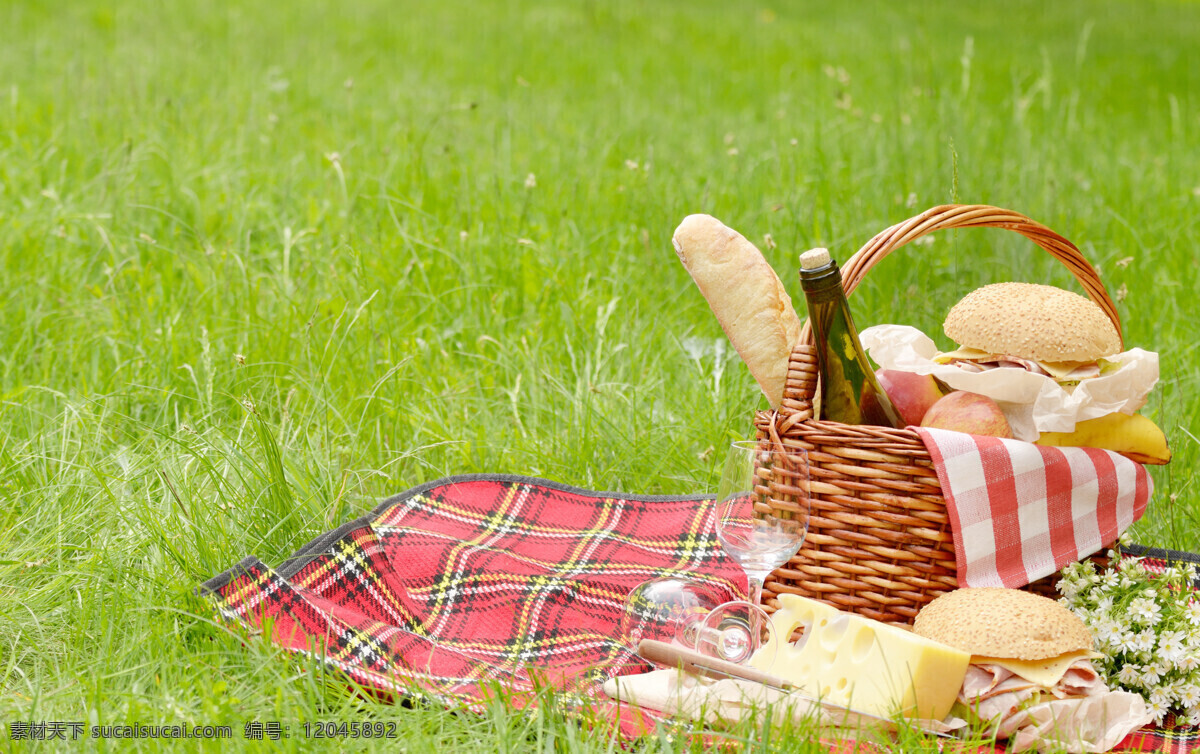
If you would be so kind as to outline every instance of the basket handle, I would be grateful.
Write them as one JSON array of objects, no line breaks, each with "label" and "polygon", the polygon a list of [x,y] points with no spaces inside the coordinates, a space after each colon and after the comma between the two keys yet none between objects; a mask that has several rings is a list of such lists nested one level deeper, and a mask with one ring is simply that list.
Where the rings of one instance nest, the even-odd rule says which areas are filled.
[{"label": "basket handle", "polygon": [[[848,296],[871,268],[894,250],[935,231],[957,228],[992,227],[1014,231],[1028,238],[1064,265],[1084,288],[1090,299],[1101,308],[1113,323],[1123,347],[1123,335],[1118,312],[1097,272],[1074,244],[1047,227],[1017,212],[988,205],[938,205],[879,233],[851,257],[842,268],[843,286]],[[806,319],[799,343],[814,345],[810,325]]]},{"label": "basket handle", "polygon": [[[892,251],[932,232],[954,228],[993,227],[1011,230],[1025,236],[1065,265],[1086,291],[1090,299],[1101,308],[1113,323],[1123,347],[1123,334],[1116,307],[1095,270],[1074,244],[1050,229],[1017,212],[986,205],[940,205],[880,232],[850,258],[842,268],[843,285],[847,295],[851,294],[869,270]],[[798,422],[815,418],[813,400],[817,392],[818,373],[814,342],[809,321],[805,319],[797,347],[790,357],[782,405],[790,410],[788,422]]]}]

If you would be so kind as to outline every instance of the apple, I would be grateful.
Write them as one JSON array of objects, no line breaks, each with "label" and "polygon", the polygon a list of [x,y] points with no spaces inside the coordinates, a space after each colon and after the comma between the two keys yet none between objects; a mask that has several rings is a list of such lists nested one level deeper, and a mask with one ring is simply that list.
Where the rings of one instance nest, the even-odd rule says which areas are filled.
[{"label": "apple", "polygon": [[880,385],[899,413],[906,425],[919,425],[930,407],[944,396],[933,375],[924,375],[900,370],[880,369],[875,373]]},{"label": "apple", "polygon": [[955,391],[946,395],[931,406],[921,422],[921,426],[952,430],[977,435],[984,435],[1011,439],[1013,435],[1009,424],[998,404],[992,398],[964,391]]}]

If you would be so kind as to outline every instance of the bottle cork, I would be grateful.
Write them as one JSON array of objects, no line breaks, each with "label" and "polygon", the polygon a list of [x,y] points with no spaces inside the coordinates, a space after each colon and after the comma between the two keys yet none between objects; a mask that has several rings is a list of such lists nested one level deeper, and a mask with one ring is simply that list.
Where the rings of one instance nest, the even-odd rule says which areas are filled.
[{"label": "bottle cork", "polygon": [[802,269],[814,269],[826,266],[830,263],[831,259],[830,252],[825,248],[818,247],[802,253],[800,256],[800,264]]}]

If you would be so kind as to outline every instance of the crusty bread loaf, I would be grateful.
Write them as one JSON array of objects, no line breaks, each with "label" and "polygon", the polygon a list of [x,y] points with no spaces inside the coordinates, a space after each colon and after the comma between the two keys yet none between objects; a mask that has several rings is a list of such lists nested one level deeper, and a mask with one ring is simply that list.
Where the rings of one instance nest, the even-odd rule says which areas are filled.
[{"label": "crusty bread loaf", "polygon": [[672,241],[678,256],[705,297],[727,336],[774,408],[782,401],[789,356],[800,337],[801,323],[793,308],[790,297],[775,273],[758,249],[740,234],[708,215],[694,214],[685,218],[675,231]]}]

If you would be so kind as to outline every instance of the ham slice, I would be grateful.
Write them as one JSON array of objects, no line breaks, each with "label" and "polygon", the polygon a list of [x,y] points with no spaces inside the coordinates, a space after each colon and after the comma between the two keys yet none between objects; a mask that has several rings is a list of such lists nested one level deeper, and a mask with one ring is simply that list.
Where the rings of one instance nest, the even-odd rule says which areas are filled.
[{"label": "ham slice", "polygon": [[1032,698],[1042,687],[1015,674],[1011,671],[998,665],[988,664],[977,665],[971,664],[968,669],[958,700],[971,709],[973,713],[983,720],[1003,720],[1015,712],[1022,703]]},{"label": "ham slice", "polygon": [[1063,382],[1071,382],[1100,376],[1100,368],[1097,362],[1084,363],[1065,369],[1053,366],[1054,372],[1049,371],[1040,362],[1009,355],[1003,355],[984,360],[975,360],[955,357],[948,359],[945,363],[952,364],[965,371],[972,372],[982,372],[1000,368],[1019,368]]},{"label": "ham slice", "polygon": [[1057,698],[1065,698],[1079,696],[1094,696],[1109,692],[1108,688],[1090,661],[1082,660],[1072,664],[1061,681],[1050,690]]},{"label": "ham slice", "polygon": [[1006,668],[990,663],[969,665],[958,700],[971,709],[981,719],[990,721],[998,739],[1011,739],[1013,751],[1018,752],[1041,747],[1065,747],[1068,752],[1102,752],[1110,749],[1127,734],[1148,723],[1153,717],[1139,695],[1123,691],[1110,691],[1090,661],[1086,658],[1075,660],[1054,686],[1048,688],[1023,678]]}]

